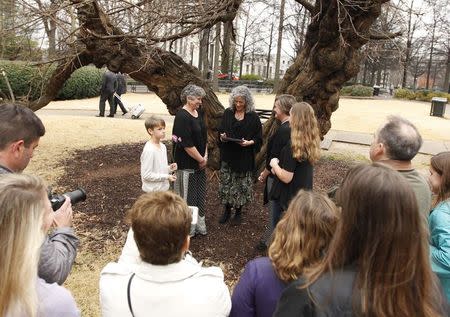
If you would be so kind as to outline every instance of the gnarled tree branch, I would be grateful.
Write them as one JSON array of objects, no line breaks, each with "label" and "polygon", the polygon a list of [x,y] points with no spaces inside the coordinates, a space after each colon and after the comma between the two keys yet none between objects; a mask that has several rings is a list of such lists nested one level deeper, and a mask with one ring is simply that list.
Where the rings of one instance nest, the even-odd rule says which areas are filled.
[{"label": "gnarled tree branch", "polygon": [[294,0],[301,5],[307,10],[312,14],[310,15],[314,15],[318,12],[317,11],[314,5],[312,4],[307,0]]}]

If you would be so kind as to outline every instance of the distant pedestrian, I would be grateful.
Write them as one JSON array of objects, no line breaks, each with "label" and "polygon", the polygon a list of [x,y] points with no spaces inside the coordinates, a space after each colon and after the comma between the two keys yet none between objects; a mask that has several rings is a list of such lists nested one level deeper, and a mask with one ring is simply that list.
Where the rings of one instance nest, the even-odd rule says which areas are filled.
[{"label": "distant pedestrian", "polygon": [[121,99],[121,95],[126,93],[127,91],[127,87],[125,75],[119,72],[118,72],[116,76],[117,84],[117,89],[114,95],[114,103],[115,101],[114,114],[115,114],[117,110],[117,106],[118,104],[124,115],[128,112],[124,106]]},{"label": "distant pedestrian", "polygon": [[117,84],[116,75],[108,70],[103,74],[101,90],[100,91],[99,112],[98,117],[104,117],[105,113],[105,103],[107,99],[110,107],[110,113],[107,117],[114,117],[115,110],[114,97],[114,93],[117,89]]}]

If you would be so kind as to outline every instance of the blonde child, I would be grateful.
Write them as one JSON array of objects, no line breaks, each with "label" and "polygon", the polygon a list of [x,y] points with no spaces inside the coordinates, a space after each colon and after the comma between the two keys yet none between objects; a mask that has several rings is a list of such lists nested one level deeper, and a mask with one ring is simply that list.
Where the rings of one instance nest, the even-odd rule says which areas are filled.
[{"label": "blonde child", "polygon": [[320,159],[320,134],[317,121],[312,107],[306,102],[294,103],[290,110],[290,120],[291,136],[290,140],[283,148],[280,153],[279,157],[272,158],[269,164],[272,169],[272,173],[274,177],[273,185],[269,194],[269,199],[273,200],[272,217],[272,225],[274,229],[279,220],[289,204],[290,201],[300,189],[311,190],[313,186],[313,165]]},{"label": "blonde child", "polygon": [[[164,120],[153,115],[145,120],[145,127],[151,139],[145,143],[141,157],[141,170],[142,190],[145,192],[167,191],[170,187],[169,182],[175,182],[176,176],[171,173],[178,169],[176,162],[168,165],[167,152],[166,147],[161,141],[165,136],[165,124]],[[126,241],[119,260],[120,263],[127,263],[131,264],[140,263],[139,252],[134,237],[134,233],[131,227],[128,232]]]},{"label": "blonde child", "polygon": [[432,270],[438,275],[447,298],[450,300],[450,152],[442,152],[431,158],[430,165],[430,174],[428,180],[432,191],[435,195],[435,199],[433,204],[433,208],[429,216],[430,244],[431,260]]},{"label": "blonde child", "polygon": [[166,146],[161,141],[165,136],[165,124],[164,120],[155,116],[152,116],[146,119],[145,124],[146,130],[150,136],[150,140],[146,142],[140,158],[141,164],[141,170],[142,190],[145,192],[164,191],[169,189],[169,181],[173,183],[176,179],[176,176],[172,174],[177,168],[177,164],[175,163],[168,165],[167,152]]}]

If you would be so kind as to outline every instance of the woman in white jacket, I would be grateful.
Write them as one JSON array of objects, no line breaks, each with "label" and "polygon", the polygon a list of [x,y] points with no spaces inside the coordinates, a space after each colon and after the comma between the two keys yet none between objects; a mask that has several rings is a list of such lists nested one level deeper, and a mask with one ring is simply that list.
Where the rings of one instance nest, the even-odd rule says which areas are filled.
[{"label": "woman in white jacket", "polygon": [[144,194],[139,198],[129,212],[128,217],[131,223],[133,238],[136,243],[139,257],[133,255],[133,243],[127,243],[118,263],[110,263],[103,269],[100,279],[100,297],[103,317],[122,316],[194,316],[198,317],[223,316],[228,316],[231,308],[230,294],[224,282],[224,277],[220,268],[216,267],[204,268],[190,256],[186,254],[189,248],[189,233],[192,217],[187,205],[181,197],[171,192],[155,192]]}]

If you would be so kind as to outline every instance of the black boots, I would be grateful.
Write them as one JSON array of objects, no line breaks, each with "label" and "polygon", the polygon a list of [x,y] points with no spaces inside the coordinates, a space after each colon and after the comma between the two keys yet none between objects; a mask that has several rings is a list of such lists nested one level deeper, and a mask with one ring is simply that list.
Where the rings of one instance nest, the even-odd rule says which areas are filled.
[{"label": "black boots", "polygon": [[243,207],[239,207],[235,208],[235,214],[232,220],[232,224],[234,225],[238,225],[241,224],[241,208]]},{"label": "black boots", "polygon": [[[230,218],[231,214],[231,205],[227,204],[226,203],[224,211],[220,219],[219,218],[219,223],[222,224],[226,223]],[[232,220],[232,224],[235,225],[239,225],[241,222],[241,208],[243,207],[235,207],[235,214]]]},{"label": "black boots", "polygon": [[228,203],[227,205],[226,203],[224,211],[220,219],[219,218],[219,223],[222,224],[226,223],[229,219],[231,214],[231,207]]}]

